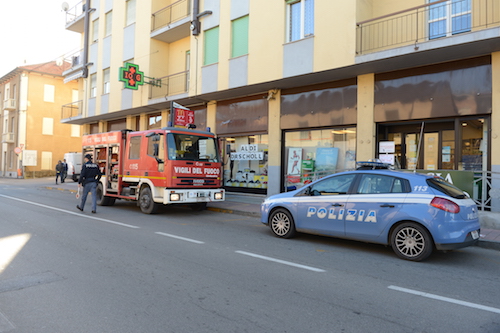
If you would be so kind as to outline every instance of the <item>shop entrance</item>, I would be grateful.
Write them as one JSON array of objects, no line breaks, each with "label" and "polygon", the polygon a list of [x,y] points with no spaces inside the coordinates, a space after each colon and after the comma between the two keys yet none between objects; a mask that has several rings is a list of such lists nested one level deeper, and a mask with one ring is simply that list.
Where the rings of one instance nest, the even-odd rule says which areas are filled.
[{"label": "shop entrance", "polygon": [[[395,146],[394,161],[395,166],[404,169],[412,170],[416,169],[435,170],[482,170],[487,167],[487,118],[475,118],[473,119],[455,119],[450,121],[403,124],[378,124],[378,141],[393,141]],[[423,131],[421,136],[422,125]]]}]

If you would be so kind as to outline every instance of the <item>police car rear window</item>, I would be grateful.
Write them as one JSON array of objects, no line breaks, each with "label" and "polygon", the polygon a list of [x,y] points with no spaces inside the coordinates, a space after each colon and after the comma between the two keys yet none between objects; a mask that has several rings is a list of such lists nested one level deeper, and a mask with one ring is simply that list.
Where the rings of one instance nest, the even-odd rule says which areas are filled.
[{"label": "police car rear window", "polygon": [[465,193],[461,190],[441,178],[431,178],[427,179],[427,184],[434,189],[446,195],[453,197],[453,198],[462,199],[466,197]]}]

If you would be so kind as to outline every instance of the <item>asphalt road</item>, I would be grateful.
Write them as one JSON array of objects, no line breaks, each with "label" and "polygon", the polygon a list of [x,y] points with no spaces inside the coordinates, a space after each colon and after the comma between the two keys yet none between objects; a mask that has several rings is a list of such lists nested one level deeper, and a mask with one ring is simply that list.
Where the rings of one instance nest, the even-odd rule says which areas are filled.
[{"label": "asphalt road", "polygon": [[426,262],[416,263],[397,259],[391,249],[382,246],[308,235],[289,240],[276,239],[256,218],[207,211],[199,212],[177,208],[154,215],[143,215],[134,203],[120,202],[111,207],[98,207],[98,214],[91,214],[89,202],[84,213],[77,211],[74,194],[26,185],[23,181],[0,180],[0,332],[299,332],[500,332],[500,251],[471,247],[453,252],[435,254]]}]

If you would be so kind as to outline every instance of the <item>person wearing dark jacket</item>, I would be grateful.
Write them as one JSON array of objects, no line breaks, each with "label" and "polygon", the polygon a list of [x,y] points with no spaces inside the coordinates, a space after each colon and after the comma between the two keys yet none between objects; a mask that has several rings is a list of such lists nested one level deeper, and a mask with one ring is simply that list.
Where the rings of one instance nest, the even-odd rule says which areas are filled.
[{"label": "person wearing dark jacket", "polygon": [[64,182],[62,177],[63,167],[64,169],[62,162],[59,160],[55,168],[56,172],[56,179],[55,181],[57,185],[58,183],[58,179],[60,179],[62,183],[63,182]]},{"label": "person wearing dark jacket", "polygon": [[98,165],[92,162],[92,156],[89,154],[85,154],[85,162],[82,167],[79,179],[78,187],[83,187],[83,191],[81,197],[81,201],[80,205],[75,206],[81,211],[83,211],[89,191],[92,196],[92,213],[96,213],[97,200],[96,195],[96,191],[97,185],[102,175],[102,174]]}]

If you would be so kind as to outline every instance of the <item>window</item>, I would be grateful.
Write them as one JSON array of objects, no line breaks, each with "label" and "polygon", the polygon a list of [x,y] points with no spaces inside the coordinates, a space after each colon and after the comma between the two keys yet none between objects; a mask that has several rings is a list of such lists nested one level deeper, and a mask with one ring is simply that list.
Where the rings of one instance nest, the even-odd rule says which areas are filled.
[{"label": "window", "polygon": [[97,19],[92,22],[92,40],[93,42],[97,42],[98,41],[99,23],[99,19]]},{"label": "window", "polygon": [[164,158],[164,151],[165,147],[164,140],[165,140],[164,136],[160,135],[155,135],[148,137],[148,140],[147,155],[154,157],[158,157],[161,160],[165,159]]},{"label": "window", "polygon": [[52,152],[41,151],[41,169],[44,170],[54,170],[55,165],[52,165]]},{"label": "window", "polygon": [[248,15],[241,18],[232,21],[232,43],[231,56],[232,58],[237,57],[248,54],[248,38],[249,32],[248,34],[249,24],[249,17]]},{"label": "window", "polygon": [[219,27],[216,27],[205,31],[204,46],[204,60],[203,65],[208,65],[213,64],[218,62],[219,42]]},{"label": "window", "polygon": [[469,31],[471,30],[471,0],[451,0],[444,2],[429,6],[429,39],[438,38]]},{"label": "window", "polygon": [[109,11],[105,16],[105,37],[108,36],[110,36],[112,32],[112,11]]},{"label": "window", "polygon": [[149,118],[148,125],[148,129],[157,129],[161,128],[161,123],[162,117],[161,112],[160,114],[150,115]]},{"label": "window", "polygon": [[128,0],[126,3],[126,20],[125,25],[127,26],[135,22],[136,8],[136,0]]},{"label": "window", "polygon": [[109,94],[110,92],[110,69],[108,68],[103,71],[103,94]]},{"label": "window", "polygon": [[91,98],[95,98],[97,95],[97,79],[96,74],[92,74],[90,77],[90,96]]},{"label": "window", "polygon": [[139,159],[140,157],[140,152],[141,136],[130,137],[129,157],[129,159]]},{"label": "window", "polygon": [[320,195],[336,195],[347,194],[351,185],[351,184],[355,177],[355,174],[347,174],[349,175],[336,176],[326,179],[317,183],[310,187],[309,191],[309,195],[317,196]]},{"label": "window", "polygon": [[42,121],[42,134],[45,135],[53,135],[53,122],[54,124],[53,118],[48,118],[44,117]]},{"label": "window", "polygon": [[79,137],[81,136],[80,131],[80,127],[81,129],[80,125],[77,125],[71,124],[71,137]]},{"label": "window", "polygon": [[219,161],[217,144],[215,138],[208,138],[191,135],[168,133],[167,135],[168,155],[169,160],[183,160],[196,161],[217,162]]},{"label": "window", "polygon": [[44,102],[49,102],[54,103],[55,99],[55,86],[53,85],[44,84]]},{"label": "window", "polygon": [[406,192],[406,186],[403,185],[405,181],[401,179],[388,176],[372,174],[362,174],[357,193],[360,194],[368,194],[391,193],[402,193]]},{"label": "window", "polygon": [[314,0],[287,0],[287,42],[291,42],[297,40],[310,36],[314,34]]}]

